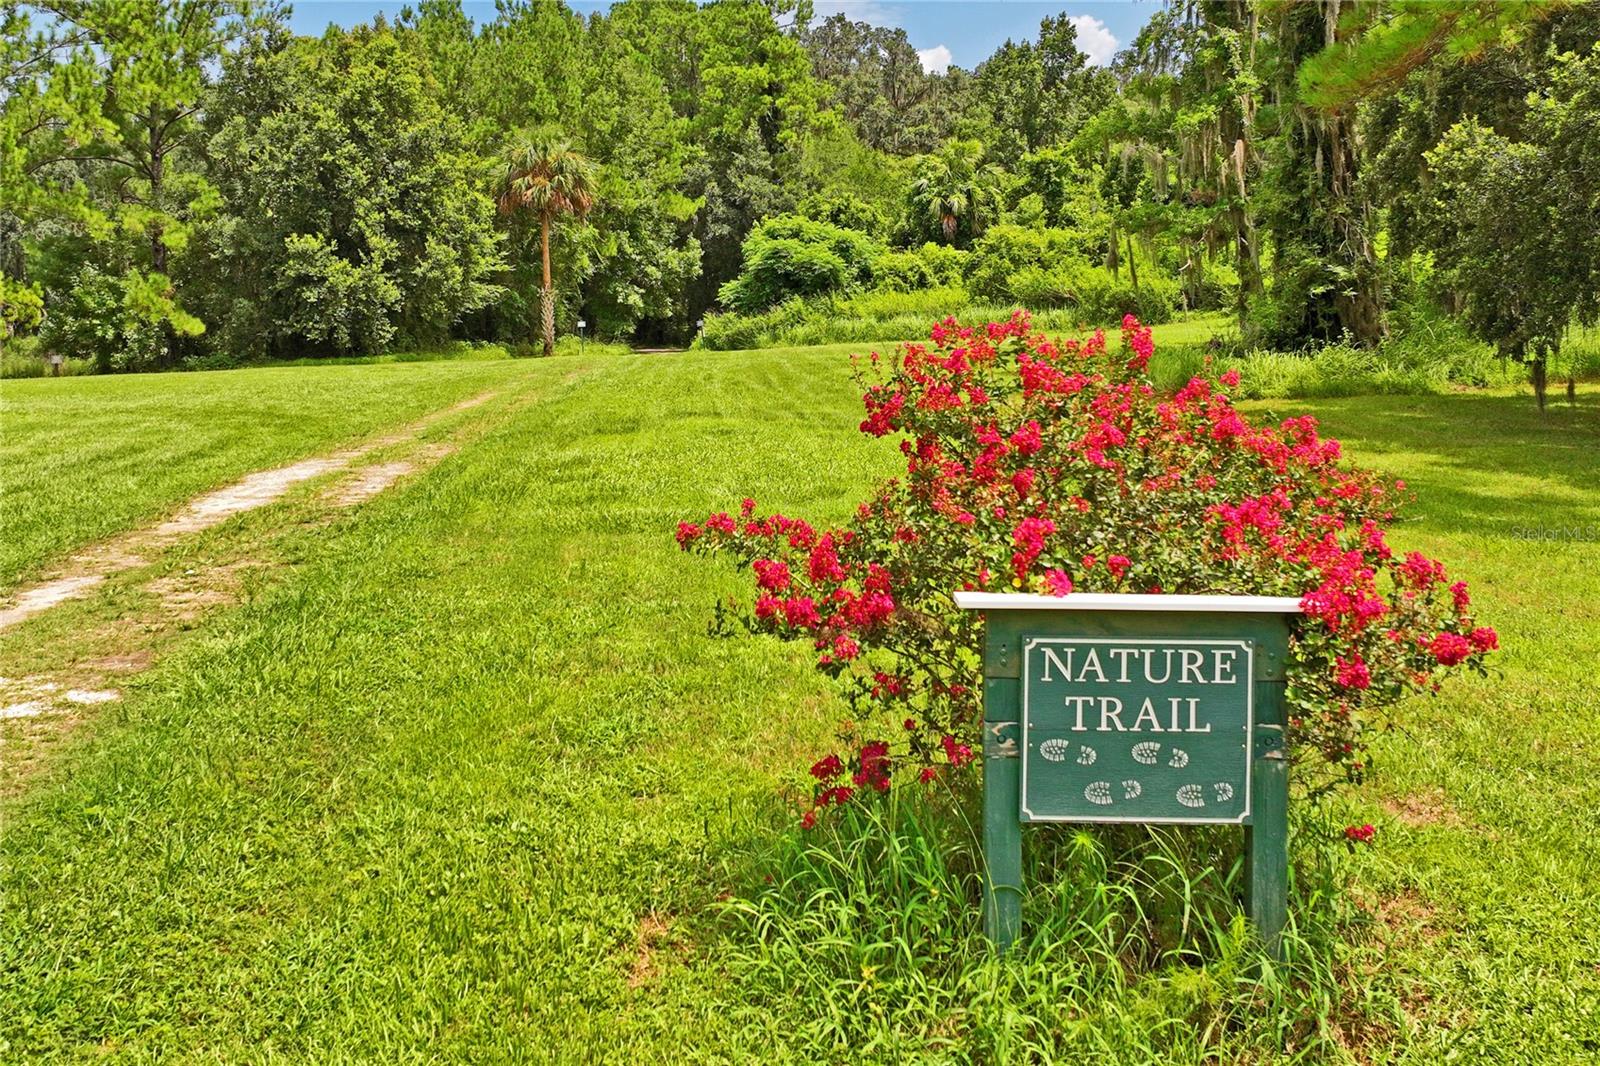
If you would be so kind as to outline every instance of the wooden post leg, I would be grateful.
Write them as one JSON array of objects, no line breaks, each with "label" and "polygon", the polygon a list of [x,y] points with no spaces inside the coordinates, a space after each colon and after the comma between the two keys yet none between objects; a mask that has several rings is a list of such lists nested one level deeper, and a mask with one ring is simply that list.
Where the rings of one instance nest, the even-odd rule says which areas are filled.
[{"label": "wooden post leg", "polygon": [[1022,852],[1020,813],[1020,762],[1016,750],[1015,739],[1011,739],[1009,752],[1003,751],[1004,744],[991,744],[991,739],[1006,731],[1015,738],[1016,723],[991,723],[986,726],[984,773],[984,848],[986,868],[984,886],[984,930],[1001,954],[1005,953],[1021,934]]},{"label": "wooden post leg", "polygon": [[1281,935],[1287,919],[1288,861],[1288,762],[1282,747],[1280,726],[1258,727],[1260,732],[1278,735],[1278,743],[1257,754],[1252,766],[1253,826],[1246,831],[1249,877],[1249,906],[1251,920],[1272,958],[1281,959]]}]

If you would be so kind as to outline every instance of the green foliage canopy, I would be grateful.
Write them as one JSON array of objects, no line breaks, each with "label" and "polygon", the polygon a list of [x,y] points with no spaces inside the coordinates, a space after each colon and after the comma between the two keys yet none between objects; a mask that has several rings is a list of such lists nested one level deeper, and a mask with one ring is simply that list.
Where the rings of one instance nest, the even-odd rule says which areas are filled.
[{"label": "green foliage canopy", "polygon": [[[1166,315],[1174,282],[1184,308],[1233,307],[1246,343],[1302,350],[1346,341],[1367,348],[1428,315],[1466,310],[1479,334],[1535,361],[1590,312],[1587,187],[1581,178],[1529,179],[1523,171],[1584,173],[1592,99],[1580,76],[1600,32],[1598,0],[1426,3],[1415,0],[1178,0],[1157,11],[1108,70],[1091,64],[1067,15],[1044,19],[1033,39],[1007,42],[974,70],[927,71],[905,32],[834,16],[816,22],[809,2],[623,0],[592,13],[558,2],[504,3],[480,26],[453,0],[419,0],[394,21],[295,39],[277,6],[242,0],[78,0],[0,4],[0,258],[9,326],[115,370],[314,351],[373,351],[455,337],[517,339],[586,321],[599,336],[681,343],[711,306],[769,311],[815,294],[818,307],[866,290],[919,294],[955,310],[965,280],[977,298]],[[539,210],[494,214],[499,156],[522,130],[548,131],[592,164],[579,209],[589,224],[544,226]],[[1473,248],[1508,256],[1507,218],[1476,214],[1479,205],[1524,193],[1538,198],[1516,230],[1546,237],[1517,256],[1527,280],[1492,293],[1460,257]],[[801,220],[853,235],[844,243],[798,227]]]},{"label": "green foliage canopy", "polygon": [[213,175],[228,207],[202,241],[206,265],[192,279],[209,317],[220,324],[223,345],[236,354],[285,354],[308,347],[341,353],[378,352],[398,341],[440,340],[462,316],[493,301],[500,290],[489,280],[502,264],[491,202],[478,178],[485,164],[467,148],[459,121],[442,106],[428,60],[413,38],[381,24],[348,32],[332,28],[320,39],[263,42],[228,58],[209,113]]},{"label": "green foliage canopy", "polygon": [[1600,47],[1586,53],[1559,56],[1547,92],[1531,99],[1526,140],[1513,141],[1471,119],[1456,124],[1427,156],[1435,182],[1432,202],[1422,219],[1440,271],[1464,297],[1463,311],[1468,328],[1512,358],[1535,363],[1535,381],[1542,403],[1545,362],[1558,351],[1572,323],[1592,324],[1600,318],[1600,172],[1594,164],[1600,157]]}]

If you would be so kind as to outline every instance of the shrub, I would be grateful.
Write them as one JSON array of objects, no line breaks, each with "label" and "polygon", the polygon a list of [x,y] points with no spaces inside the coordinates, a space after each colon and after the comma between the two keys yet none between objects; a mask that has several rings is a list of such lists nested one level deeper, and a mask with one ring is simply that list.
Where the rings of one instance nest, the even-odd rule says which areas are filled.
[{"label": "shrub", "polygon": [[877,237],[884,235],[889,227],[889,220],[881,209],[856,197],[846,194],[830,196],[814,192],[802,200],[798,208],[798,213],[806,218]]},{"label": "shrub", "polygon": [[188,371],[214,371],[235,369],[246,365],[246,361],[234,353],[225,351],[216,351],[207,353],[184,356],[181,365],[182,369]]},{"label": "shrub", "polygon": [[775,239],[747,245],[745,268],[739,277],[723,285],[719,292],[720,302],[732,310],[749,313],[759,312],[785,299],[829,293],[847,288],[851,282],[849,269],[842,259],[826,247],[789,239]]},{"label": "shrub", "polygon": [[317,235],[293,235],[284,240],[285,257],[277,285],[288,298],[284,301],[290,310],[281,323],[290,333],[318,345],[327,345],[340,354],[374,354],[386,350],[396,333],[395,319],[404,295],[388,268],[385,257],[378,254],[357,262],[343,255],[333,241]]},{"label": "shrub", "polygon": [[1152,324],[1170,321],[1176,310],[1179,293],[1177,284],[1165,276],[1144,274],[1136,288],[1126,271],[1119,279],[1104,269],[1072,265],[1050,267],[1026,266],[1009,279],[1007,287],[1013,300],[1030,309],[1068,307],[1076,309],[1081,320],[1088,323],[1114,322],[1130,314]]},{"label": "shrub", "polygon": [[957,286],[962,285],[967,263],[971,257],[971,253],[950,246],[929,242],[924,244],[915,252],[923,263],[933,286]]},{"label": "shrub", "polygon": [[870,282],[874,262],[884,253],[881,245],[864,233],[794,215],[786,215],[767,219],[754,228],[743,244],[743,266],[738,277],[722,286],[718,298],[726,308],[743,313],[758,313],[787,299],[860,289]]},{"label": "shrub", "polygon": [[1027,228],[1014,225],[993,226],[975,244],[967,264],[966,279],[969,290],[977,297],[1003,303],[1016,299],[1011,288],[1011,279],[1029,266],[1049,270],[1073,263],[1087,263],[1092,244],[1077,232],[1071,230]]},{"label": "shrub", "polygon": [[[702,347],[719,350],[864,341],[896,341],[924,335],[928,320],[954,315],[973,320],[1002,319],[1010,315],[1021,301],[998,304],[975,302],[960,286],[945,286],[906,292],[879,290],[849,294],[835,294],[803,300],[796,298],[755,315],[716,313],[706,315],[704,333],[697,343]],[[1115,322],[1118,318],[1096,308],[1096,315],[1071,305],[1039,309],[1032,321],[1046,330],[1072,330],[1094,320]]]},{"label": "shrub", "polygon": [[698,343],[708,349],[719,350],[856,341],[891,340],[916,336],[923,332],[928,319],[959,312],[970,303],[965,291],[956,286],[905,291],[879,290],[848,295],[832,295],[806,300],[795,298],[755,315],[712,313],[705,316],[703,334]]},{"label": "shrub", "polygon": [[960,286],[968,253],[955,248],[935,244],[930,242],[915,250],[883,252],[872,263],[872,285],[877,290],[893,292],[914,292],[919,290]]},{"label": "shrub", "polygon": [[798,518],[757,515],[755,502],[678,527],[677,540],[687,551],[728,553],[749,569],[757,586],[744,620],[754,630],[812,642],[820,669],[846,684],[860,724],[843,733],[844,748],[817,761],[811,824],[820,808],[892,786],[907,773],[927,781],[973,761],[981,703],[981,621],[953,606],[957,589],[1017,590],[1069,596],[1074,590],[1301,596],[1305,616],[1294,637],[1289,667],[1290,751],[1320,789],[1363,777],[1366,735],[1375,715],[1409,692],[1437,690],[1441,677],[1462,664],[1479,669],[1498,638],[1472,620],[1464,583],[1448,584],[1443,566],[1415,552],[1397,559],[1381,528],[1402,502],[1404,486],[1340,464],[1339,443],[1321,439],[1310,416],[1260,428],[1245,420],[1222,390],[1237,387],[1238,375],[1194,379],[1169,398],[1156,393],[1145,372],[1153,348],[1149,330],[1128,318],[1122,355],[1108,353],[1102,333],[1085,342],[1052,343],[1020,312],[1009,321],[964,329],[951,320],[933,328],[930,344],[906,344],[887,365],[874,356],[862,373],[868,436],[900,435],[907,476],[888,482],[841,528],[819,530]]},{"label": "shrub", "polygon": [[756,314],[748,315],[736,313],[707,313],[703,320],[703,332],[699,342],[704,347],[714,350],[727,350],[759,347],[779,342],[774,338],[785,336],[787,330],[805,321],[809,311],[808,302],[796,297]]},{"label": "shrub", "polygon": [[1130,314],[1148,323],[1163,323],[1171,320],[1178,306],[1180,290],[1176,282],[1165,276],[1152,272],[1141,272],[1138,285],[1134,285],[1128,271],[1123,271],[1120,277],[1113,277],[1108,270],[1094,268],[1085,272],[1081,282],[1079,307],[1086,322],[1111,324]]},{"label": "shrub", "polygon": [[1078,304],[1079,289],[1076,283],[1080,271],[1071,269],[1051,269],[1040,266],[1027,266],[1020,270],[1009,279],[1006,287],[1012,298],[1025,307],[1035,310],[1041,310]]},{"label": "shrub", "polygon": [[877,290],[895,292],[912,292],[928,288],[934,284],[933,278],[924,260],[914,252],[891,251],[879,255],[872,264],[873,285]]}]

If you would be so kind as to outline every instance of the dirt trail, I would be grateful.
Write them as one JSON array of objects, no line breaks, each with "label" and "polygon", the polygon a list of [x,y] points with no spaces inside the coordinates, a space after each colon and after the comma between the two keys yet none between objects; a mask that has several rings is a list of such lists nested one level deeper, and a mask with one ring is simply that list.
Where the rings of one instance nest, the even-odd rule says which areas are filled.
[{"label": "dirt trail", "polygon": [[[332,453],[249,475],[233,484],[193,499],[170,519],[78,551],[47,580],[18,592],[0,613],[0,630],[105,587],[114,591],[102,601],[73,610],[63,625],[44,631],[38,639],[8,638],[0,679],[0,797],[17,794],[48,764],[58,746],[105,707],[123,698],[124,690],[212,613],[242,601],[253,587],[272,580],[296,554],[284,548],[309,525],[321,525],[385,492],[401,480],[420,474],[546,394],[544,387],[525,381],[468,398],[380,436]],[[298,484],[343,473],[273,516],[195,550],[189,544],[196,535],[237,515],[279,501]],[[447,419],[493,400],[500,400],[488,414],[442,426]],[[585,373],[562,379],[564,387]]]},{"label": "dirt trail", "polygon": [[[278,501],[298,484],[348,468],[370,454],[414,441],[420,434],[450,416],[480,406],[498,394],[499,389],[487,391],[431,413],[399,429],[329,455],[305,459],[286,466],[255,472],[232,484],[191,500],[178,514],[154,526],[130,532],[78,551],[50,579],[18,591],[0,611],[0,631],[71,599],[85,595],[111,575],[149,564],[154,555],[186,536],[209,529],[232,517]],[[381,464],[382,475],[365,474],[363,483],[376,485],[368,491],[354,491],[333,501],[345,507],[371,497],[416,468],[415,464]]]},{"label": "dirt trail", "polygon": [[17,595],[12,605],[0,610],[0,630],[69,599],[82,595],[106,579],[103,573],[83,573],[59,578],[24,590]]},{"label": "dirt trail", "polygon": [[280,498],[295,485],[340,469],[349,464],[351,457],[337,455],[305,460],[285,467],[253,473],[232,485],[193,500],[179,515],[151,529],[150,536],[159,541],[174,535],[197,532],[211,527],[234,515],[263,506]]}]

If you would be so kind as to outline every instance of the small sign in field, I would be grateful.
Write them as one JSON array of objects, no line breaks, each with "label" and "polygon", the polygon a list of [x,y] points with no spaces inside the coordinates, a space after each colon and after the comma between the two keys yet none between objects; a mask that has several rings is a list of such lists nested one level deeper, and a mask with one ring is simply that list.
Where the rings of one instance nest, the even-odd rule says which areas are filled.
[{"label": "small sign in field", "polygon": [[1250,916],[1268,948],[1276,954],[1286,918],[1288,764],[1284,749],[1286,665],[1291,620],[1301,612],[1298,599],[1273,597],[1074,594],[1064,597],[963,592],[955,595],[958,606],[984,612],[984,755],[985,929],[1002,951],[1020,935],[1022,898],[1022,824],[1038,822],[1118,822],[1241,825],[1245,833]]}]

